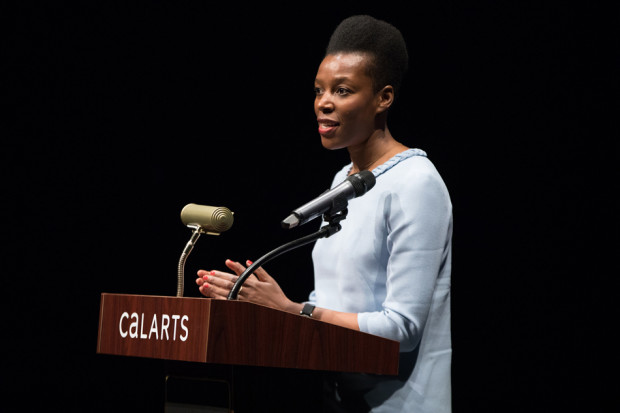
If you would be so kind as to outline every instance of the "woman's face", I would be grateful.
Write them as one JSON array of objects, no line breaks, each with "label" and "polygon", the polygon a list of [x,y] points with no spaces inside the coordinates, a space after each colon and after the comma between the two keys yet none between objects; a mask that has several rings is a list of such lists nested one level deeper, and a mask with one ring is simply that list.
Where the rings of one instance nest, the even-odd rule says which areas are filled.
[{"label": "woman's face", "polygon": [[314,108],[318,124],[318,130],[321,137],[323,146],[328,149],[338,149],[359,144],[367,140],[376,129],[376,116],[379,106],[379,94],[374,93],[372,79],[366,74],[367,56],[355,53],[341,53],[326,56],[320,65],[315,80],[315,95]]}]

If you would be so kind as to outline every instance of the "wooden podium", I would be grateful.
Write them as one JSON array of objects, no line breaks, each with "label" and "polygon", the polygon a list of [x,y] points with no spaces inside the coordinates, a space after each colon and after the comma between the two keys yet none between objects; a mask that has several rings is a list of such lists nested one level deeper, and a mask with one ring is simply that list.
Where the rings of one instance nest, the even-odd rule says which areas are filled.
[{"label": "wooden podium", "polygon": [[[101,298],[97,353],[124,356],[144,357],[171,361],[175,368],[192,365],[194,371],[206,370],[205,366],[243,366],[251,368],[242,371],[252,371],[260,381],[261,373],[286,370],[287,382],[298,372],[343,372],[391,375],[398,374],[399,348],[398,342],[305,317],[242,301],[116,294],[102,293]],[[247,401],[242,389],[231,389],[239,398]],[[313,397],[318,397],[319,390],[315,390]],[[305,387],[300,381],[295,387]],[[238,407],[229,411],[242,411]]]}]

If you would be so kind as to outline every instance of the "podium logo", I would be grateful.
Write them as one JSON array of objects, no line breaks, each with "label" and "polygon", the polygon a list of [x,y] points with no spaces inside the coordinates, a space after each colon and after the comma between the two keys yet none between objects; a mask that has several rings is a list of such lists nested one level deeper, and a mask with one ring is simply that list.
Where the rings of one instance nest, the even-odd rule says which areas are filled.
[{"label": "podium logo", "polygon": [[119,321],[119,331],[122,338],[133,338],[163,340],[171,341],[176,341],[178,332],[178,338],[182,341],[187,341],[189,331],[186,324],[189,320],[188,316],[162,314],[160,323],[155,313],[151,320],[149,329],[147,324],[148,334],[144,328],[144,313],[139,314],[134,311],[131,315],[127,312],[123,312]]}]

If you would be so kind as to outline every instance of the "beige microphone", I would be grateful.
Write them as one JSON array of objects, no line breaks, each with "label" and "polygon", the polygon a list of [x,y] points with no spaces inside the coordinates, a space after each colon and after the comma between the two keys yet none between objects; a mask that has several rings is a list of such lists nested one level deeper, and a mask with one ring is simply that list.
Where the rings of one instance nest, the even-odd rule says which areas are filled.
[{"label": "beige microphone", "polygon": [[185,206],[181,212],[181,220],[185,225],[199,227],[203,230],[208,233],[218,234],[231,228],[234,220],[233,213],[227,207],[217,207],[201,205],[190,203]]},{"label": "beige microphone", "polygon": [[185,263],[188,257],[201,234],[206,233],[212,235],[217,235],[231,228],[233,221],[233,214],[227,207],[216,207],[193,204],[188,204],[181,210],[181,220],[187,226],[193,229],[192,235],[185,247],[179,260],[177,271],[177,297],[183,297],[184,291],[184,271]]}]

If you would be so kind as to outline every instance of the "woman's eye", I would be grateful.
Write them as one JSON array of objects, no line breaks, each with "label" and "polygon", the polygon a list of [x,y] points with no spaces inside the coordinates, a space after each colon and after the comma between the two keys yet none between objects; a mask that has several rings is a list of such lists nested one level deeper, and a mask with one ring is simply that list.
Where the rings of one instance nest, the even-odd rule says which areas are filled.
[{"label": "woman's eye", "polygon": [[336,94],[341,95],[345,95],[349,94],[349,93],[348,89],[341,87],[336,90]]},{"label": "woman's eye", "polygon": [[322,90],[318,87],[314,87],[314,92],[316,96],[317,94],[317,96],[321,94],[322,92]]}]

